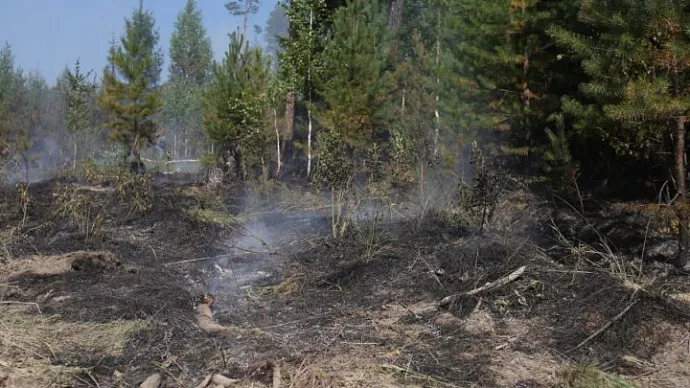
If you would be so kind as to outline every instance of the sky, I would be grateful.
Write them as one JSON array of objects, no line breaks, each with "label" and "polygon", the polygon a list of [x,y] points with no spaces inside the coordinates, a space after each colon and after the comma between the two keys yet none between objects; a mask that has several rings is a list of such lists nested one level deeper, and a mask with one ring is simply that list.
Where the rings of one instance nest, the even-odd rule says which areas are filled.
[{"label": "sky", "polygon": [[[76,60],[80,59],[82,71],[92,69],[99,74],[105,65],[109,43],[113,36],[119,38],[124,29],[124,22],[138,6],[140,0],[0,0],[0,46],[7,42],[11,45],[16,64],[26,71],[36,70],[43,74],[49,84],[53,85],[65,66],[73,66]],[[216,59],[221,59],[229,43],[228,33],[241,28],[242,18],[230,15],[224,6],[226,0],[197,0],[197,5],[202,13],[205,26],[211,39]],[[169,41],[177,15],[188,0],[144,0],[144,7],[152,11],[160,34],[160,44],[165,54],[163,79],[167,78],[169,59]],[[275,7],[277,0],[262,0],[260,9],[250,22],[247,29],[250,41],[254,42],[256,38],[252,26],[256,24],[264,28],[269,14]],[[258,40],[263,45],[263,38]]]}]

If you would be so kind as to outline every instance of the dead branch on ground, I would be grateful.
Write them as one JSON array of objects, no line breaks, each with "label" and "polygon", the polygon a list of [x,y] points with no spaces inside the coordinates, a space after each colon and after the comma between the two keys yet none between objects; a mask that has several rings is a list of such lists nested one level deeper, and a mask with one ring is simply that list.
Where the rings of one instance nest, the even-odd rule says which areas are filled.
[{"label": "dead branch on ground", "polygon": [[31,305],[35,306],[40,316],[42,316],[42,313],[38,303],[32,302],[28,302],[10,301],[0,301],[0,304],[10,304],[27,305]]},{"label": "dead branch on ground", "polygon": [[500,288],[515,280],[523,274],[527,266],[522,266],[508,275],[501,278],[493,282],[488,283],[481,287],[462,293],[448,296],[442,299],[439,304],[441,306],[445,306],[450,304],[463,297],[475,295],[488,290],[491,290]]},{"label": "dead branch on ground", "polygon": [[621,319],[629,310],[639,302],[639,298],[629,305],[617,315],[598,330],[588,337],[574,348],[569,351],[571,352],[583,346],[601,334],[605,331],[617,321]]}]

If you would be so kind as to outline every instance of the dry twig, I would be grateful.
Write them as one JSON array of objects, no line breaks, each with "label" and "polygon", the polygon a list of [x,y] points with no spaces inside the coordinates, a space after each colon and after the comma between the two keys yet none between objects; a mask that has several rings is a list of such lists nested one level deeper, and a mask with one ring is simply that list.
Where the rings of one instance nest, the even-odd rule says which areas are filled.
[{"label": "dry twig", "polygon": [[27,305],[31,305],[35,306],[40,316],[42,316],[42,313],[40,308],[38,304],[34,302],[29,302],[9,301],[0,301],[0,304],[12,304]]},{"label": "dry twig", "polygon": [[610,327],[614,323],[619,320],[635,305],[639,302],[639,298],[629,305],[622,311],[598,330],[568,352],[571,352],[581,347],[589,342],[601,334]]},{"label": "dry twig", "polygon": [[444,298],[439,302],[440,306],[445,306],[452,303],[462,297],[467,296],[472,296],[485,291],[502,287],[511,282],[515,280],[523,274],[527,266],[522,266],[508,275],[501,278],[493,282],[488,283],[483,286],[463,293],[451,295]]}]

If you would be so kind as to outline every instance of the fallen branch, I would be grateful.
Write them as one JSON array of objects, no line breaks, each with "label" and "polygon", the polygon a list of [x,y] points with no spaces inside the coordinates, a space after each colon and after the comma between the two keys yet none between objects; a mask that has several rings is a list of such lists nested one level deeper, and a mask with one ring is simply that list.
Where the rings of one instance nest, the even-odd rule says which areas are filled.
[{"label": "fallen branch", "polygon": [[468,296],[472,296],[488,290],[497,289],[502,287],[511,282],[515,280],[523,274],[527,266],[522,266],[508,275],[490,283],[488,283],[483,286],[463,293],[451,295],[444,298],[440,301],[439,305],[444,306],[448,305],[463,297]]},{"label": "fallen branch", "polygon": [[27,305],[31,305],[35,306],[40,316],[42,316],[42,313],[38,303],[32,302],[28,302],[10,301],[0,301],[0,304],[10,304]]},{"label": "fallen branch", "polygon": [[269,255],[281,255],[276,251],[259,251],[251,250],[233,246],[234,247],[230,247],[239,251],[232,254],[225,254],[221,255],[189,259],[167,263],[163,266],[169,266],[190,263],[198,262],[202,261],[219,259],[224,258],[229,258],[233,256],[248,255],[254,254]]},{"label": "fallen branch", "polygon": [[181,264],[197,262],[208,260],[218,259],[227,257],[231,256],[228,254],[224,254],[222,255],[221,255],[206,257],[191,259],[183,260],[164,264],[164,266],[168,266]]},{"label": "fallen branch", "polygon": [[621,319],[629,310],[639,302],[639,298],[629,305],[622,311],[598,330],[588,337],[583,341],[575,347],[568,352],[576,350],[589,342],[601,334],[611,326],[617,321]]}]

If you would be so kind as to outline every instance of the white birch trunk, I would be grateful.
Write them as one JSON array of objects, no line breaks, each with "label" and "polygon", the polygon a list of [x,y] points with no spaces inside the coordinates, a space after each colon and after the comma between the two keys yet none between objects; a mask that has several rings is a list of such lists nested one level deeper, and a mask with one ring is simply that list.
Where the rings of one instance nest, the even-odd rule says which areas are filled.
[{"label": "white birch trunk", "polygon": [[281,170],[282,165],[281,154],[280,135],[278,127],[277,118],[277,112],[275,106],[272,111],[273,111],[274,119],[274,128],[276,135],[276,141],[277,163],[277,168],[276,175],[279,175]]},{"label": "white birch trunk", "polygon": [[312,160],[312,121],[311,109],[308,109],[308,156],[307,173],[307,177],[309,177],[311,172]]},{"label": "white birch trunk", "polygon": [[[310,176],[312,163],[312,142],[313,130],[312,123],[311,106],[308,109],[308,150],[307,148],[308,155],[307,174],[307,178]],[[308,103],[311,105],[311,57],[308,69],[308,76],[307,85],[308,89],[309,99]],[[310,25],[309,27],[310,43],[311,41],[313,25],[313,9],[310,9]]]},{"label": "white birch trunk", "polygon": [[78,152],[78,148],[76,136],[75,135],[73,141],[74,145],[74,149],[73,164],[73,170],[75,170],[76,172],[77,162]]}]

